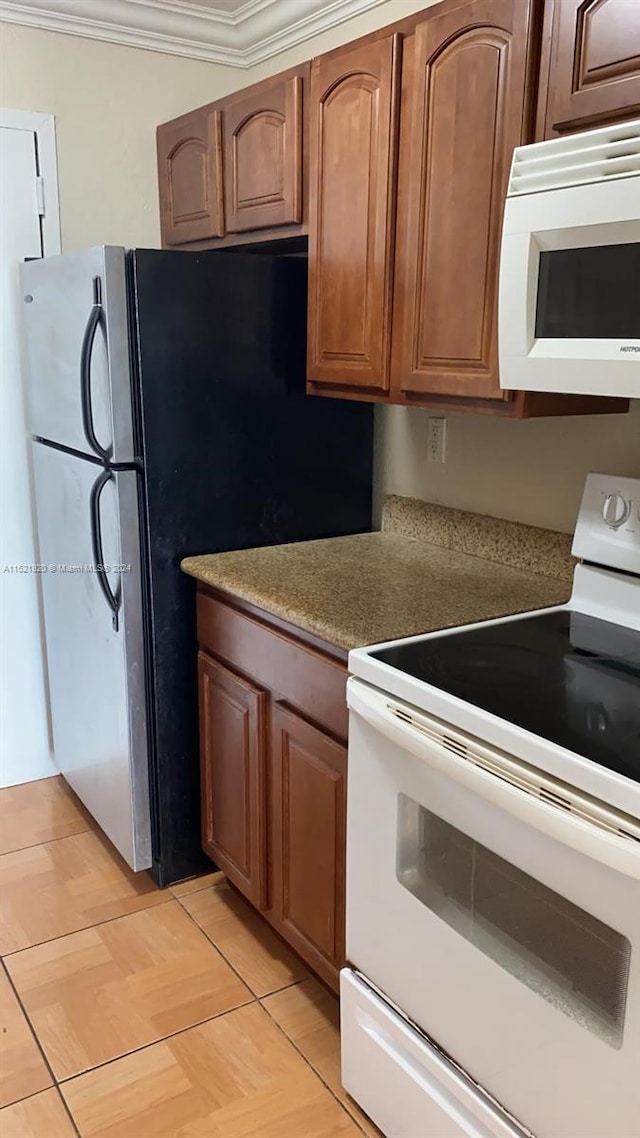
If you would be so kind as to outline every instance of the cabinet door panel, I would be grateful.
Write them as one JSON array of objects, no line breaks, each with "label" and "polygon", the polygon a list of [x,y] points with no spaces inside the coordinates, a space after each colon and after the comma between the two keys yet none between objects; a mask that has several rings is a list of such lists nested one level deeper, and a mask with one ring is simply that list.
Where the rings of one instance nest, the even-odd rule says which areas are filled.
[{"label": "cabinet door panel", "polygon": [[221,117],[219,111],[209,111],[205,107],[176,121],[158,126],[157,135],[158,169],[162,237],[163,245],[180,245],[224,235],[221,135]]},{"label": "cabinet door panel", "polygon": [[312,65],[310,101],[310,173],[308,379],[320,385],[387,390],[390,334],[399,61],[399,37],[393,36],[326,59],[315,59]]},{"label": "cabinet door panel", "polygon": [[280,704],[275,704],[272,717],[271,794],[273,876],[272,918],[276,927],[288,941],[329,984],[337,985],[337,971],[344,962],[344,922],[346,775],[347,754],[345,748]]},{"label": "cabinet door panel", "polygon": [[403,145],[401,155],[399,232],[405,236],[397,256],[399,283],[394,332],[393,386],[402,392],[503,399],[499,384],[497,358],[497,277],[503,204],[513,147],[522,141],[526,73],[525,68],[529,4],[524,0],[470,0],[452,12],[430,18],[416,28],[413,64],[413,109],[409,121],[411,145]]},{"label": "cabinet door panel", "polygon": [[548,86],[546,137],[618,121],[623,118],[640,116],[640,1],[630,0],[555,0],[552,33],[551,62]]},{"label": "cabinet door panel", "polygon": [[246,96],[229,99],[224,109],[226,209],[228,232],[236,232],[302,222],[302,172],[303,150],[302,120],[303,80],[301,75],[295,75]]},{"label": "cabinet door panel", "polygon": [[252,684],[234,674],[201,652],[198,657],[201,761],[202,817],[202,841],[205,850],[249,900],[261,909],[266,906],[266,811],[265,800],[266,724],[267,694]]}]

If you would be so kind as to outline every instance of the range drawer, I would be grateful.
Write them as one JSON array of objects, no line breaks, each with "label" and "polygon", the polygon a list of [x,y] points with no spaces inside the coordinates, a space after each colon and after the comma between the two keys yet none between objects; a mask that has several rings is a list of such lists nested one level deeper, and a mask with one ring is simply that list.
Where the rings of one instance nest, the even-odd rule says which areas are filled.
[{"label": "range drawer", "polygon": [[524,1138],[524,1133],[496,1108],[434,1048],[376,995],[348,968],[340,973],[342,1077],[343,1086],[388,1138],[476,1138]]},{"label": "range drawer", "polygon": [[348,733],[348,714],[346,702],[346,667],[276,628],[263,623],[200,591],[197,596],[197,616],[198,638],[201,648],[270,691],[281,701],[294,707],[311,721],[327,728],[339,738],[346,740]]}]

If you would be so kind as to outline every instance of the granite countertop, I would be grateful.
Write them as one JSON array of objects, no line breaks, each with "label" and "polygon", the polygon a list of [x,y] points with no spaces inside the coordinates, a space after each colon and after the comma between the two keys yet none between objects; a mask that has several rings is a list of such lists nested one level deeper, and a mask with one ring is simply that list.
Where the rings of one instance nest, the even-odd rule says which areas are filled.
[{"label": "granite countertop", "polygon": [[[384,508],[388,527],[381,532],[186,558],[181,564],[184,572],[207,584],[246,601],[344,649],[562,603],[569,599],[572,562],[568,555],[567,536],[507,522],[487,518],[479,530],[482,537],[473,544],[463,512],[432,507],[425,528],[430,540],[425,540],[424,529],[416,525],[416,509],[410,510],[412,538],[399,531],[398,516],[400,499],[390,499]],[[516,565],[497,560],[501,533],[505,556]],[[516,527],[514,532],[505,536],[505,527]],[[434,519],[432,509],[444,512]],[[532,535],[541,534],[537,545]],[[466,515],[481,522],[479,515]],[[471,543],[476,553],[466,551]]]}]

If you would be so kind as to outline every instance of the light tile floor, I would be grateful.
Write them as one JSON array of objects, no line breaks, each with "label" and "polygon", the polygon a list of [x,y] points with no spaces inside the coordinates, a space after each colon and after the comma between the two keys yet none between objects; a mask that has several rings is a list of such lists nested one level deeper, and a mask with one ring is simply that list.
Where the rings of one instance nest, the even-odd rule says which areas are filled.
[{"label": "light tile floor", "polygon": [[133,875],[101,834],[61,778],[53,778],[0,792],[0,1138],[335,1138],[377,1137],[379,1133],[341,1089],[339,1073],[338,1004],[217,872],[162,891],[145,875]]}]

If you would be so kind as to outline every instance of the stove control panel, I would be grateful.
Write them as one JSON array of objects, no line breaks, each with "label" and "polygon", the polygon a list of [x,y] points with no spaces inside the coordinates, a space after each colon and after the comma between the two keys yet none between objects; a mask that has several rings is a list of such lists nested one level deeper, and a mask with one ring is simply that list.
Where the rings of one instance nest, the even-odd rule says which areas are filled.
[{"label": "stove control panel", "polygon": [[572,547],[573,555],[582,559],[608,568],[622,570],[640,575],[640,480],[599,474],[589,474],[586,481]]}]

